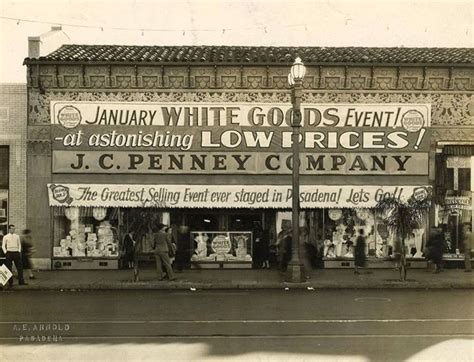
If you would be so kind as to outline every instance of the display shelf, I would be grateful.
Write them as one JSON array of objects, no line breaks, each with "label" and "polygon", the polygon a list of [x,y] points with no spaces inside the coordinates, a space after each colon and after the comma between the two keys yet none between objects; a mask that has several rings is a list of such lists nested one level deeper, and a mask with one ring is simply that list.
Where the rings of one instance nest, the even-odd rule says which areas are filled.
[{"label": "display shelf", "polygon": [[56,270],[78,270],[111,269],[118,269],[119,258],[52,258],[52,268]]},{"label": "display shelf", "polygon": [[208,262],[191,262],[191,269],[251,269],[252,267],[252,262],[227,261],[222,262],[216,261],[210,261]]},{"label": "display shelf", "polygon": [[[347,269],[354,268],[354,258],[323,258],[324,264],[324,268],[329,269]],[[367,268],[372,269],[385,269],[394,268],[396,265],[395,259],[391,258],[367,258]],[[417,258],[407,258],[407,266],[411,268],[427,268],[427,263],[425,259]]]}]

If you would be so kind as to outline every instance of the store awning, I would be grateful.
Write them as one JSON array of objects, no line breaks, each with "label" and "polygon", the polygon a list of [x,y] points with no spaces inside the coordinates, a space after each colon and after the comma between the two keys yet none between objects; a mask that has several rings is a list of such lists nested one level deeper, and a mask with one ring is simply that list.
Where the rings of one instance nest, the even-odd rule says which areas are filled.
[{"label": "store awning", "polygon": [[[168,185],[84,184],[48,184],[49,206],[84,207],[131,207],[171,209],[176,208],[251,208],[255,209],[266,208],[289,209],[292,203],[292,189],[290,185]],[[429,186],[391,186],[383,185],[379,186],[345,185],[338,186],[328,185],[300,185],[300,203],[302,209],[325,208],[370,208],[375,207],[378,201],[384,198],[393,196],[402,200],[408,200],[412,195],[418,199],[427,197],[430,193]]]},{"label": "store awning", "polygon": [[474,145],[445,145],[443,149],[443,154],[451,156],[473,156],[474,154]]}]

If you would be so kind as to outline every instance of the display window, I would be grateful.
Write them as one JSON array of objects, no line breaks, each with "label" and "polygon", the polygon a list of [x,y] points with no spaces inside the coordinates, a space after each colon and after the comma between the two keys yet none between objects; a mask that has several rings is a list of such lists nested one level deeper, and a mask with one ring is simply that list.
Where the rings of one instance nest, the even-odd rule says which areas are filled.
[{"label": "display window", "polygon": [[0,188],[0,238],[1,240],[1,235],[6,235],[8,231],[8,190],[1,190]]},{"label": "display window", "polygon": [[255,225],[263,225],[263,215],[261,211],[240,209],[232,210],[204,209],[200,210],[196,209],[170,213],[170,220],[176,231],[176,238],[178,246],[178,254],[185,256],[192,267],[211,268],[247,268],[252,267],[254,247],[254,241],[253,237]]},{"label": "display window", "polygon": [[[9,175],[9,146],[0,146],[0,165],[3,165],[0,168],[0,240],[2,239],[1,235],[5,235],[8,231],[8,205]],[[1,250],[0,253],[4,253]]]},{"label": "display window", "polygon": [[436,207],[436,224],[444,231],[444,258],[462,258],[464,251],[464,240],[463,229],[466,224],[472,226],[474,221],[472,215],[473,206],[472,195],[473,188],[472,175],[473,171],[471,166],[474,162],[474,156],[447,156],[446,161],[445,168],[438,171],[441,175],[436,177],[442,177],[443,173],[446,179],[445,188],[440,196],[441,201]]},{"label": "display window", "polygon": [[444,205],[437,207],[437,218],[438,224],[442,229],[444,233],[445,244],[444,245],[444,253],[446,258],[453,257],[461,257],[460,254],[464,253],[463,230],[463,225],[472,225],[472,199],[471,192],[463,191],[459,191],[455,192],[451,191],[447,191],[447,195],[444,199]]},{"label": "display window", "polygon": [[[350,259],[354,258],[354,250],[359,230],[363,229],[366,240],[366,244],[365,253],[368,258],[381,259],[394,257],[395,253],[400,252],[401,246],[397,238],[392,235],[388,229],[382,217],[375,212],[375,209],[363,208],[356,209],[342,208],[336,208],[334,209],[322,209],[306,212],[308,220],[304,228],[308,228],[309,243],[314,244],[317,249],[319,254],[325,259]],[[415,229],[411,236],[406,241],[409,256],[416,258],[422,258],[422,247],[425,228]]]},{"label": "display window", "polygon": [[54,208],[54,235],[53,256],[56,258],[119,258],[119,239],[118,230],[119,208],[107,208],[95,207],[93,208],[65,207],[63,208]]},{"label": "display window", "polygon": [[382,256],[383,250],[383,245],[377,245],[376,238],[375,217],[372,210],[364,209],[324,209],[324,246],[323,257],[328,258],[354,258],[354,248],[358,234],[357,231],[363,229],[367,239],[365,251],[366,255],[375,256],[377,255]]}]

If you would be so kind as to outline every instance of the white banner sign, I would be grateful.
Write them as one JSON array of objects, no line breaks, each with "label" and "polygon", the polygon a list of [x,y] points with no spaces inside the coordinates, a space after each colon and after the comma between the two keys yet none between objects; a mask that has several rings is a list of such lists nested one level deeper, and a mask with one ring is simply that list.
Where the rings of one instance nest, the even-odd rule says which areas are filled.
[{"label": "white banner sign", "polygon": [[[121,185],[99,184],[48,184],[49,206],[81,207],[146,207],[171,208],[291,208],[292,190],[291,186],[275,185]],[[394,197],[404,201],[414,196],[418,199],[428,198],[428,187],[422,186],[334,186],[300,185],[300,196],[301,208],[324,208],[349,207],[368,208],[375,207],[378,201],[388,197]]]},{"label": "white banner sign", "polygon": [[[192,102],[180,103],[146,102],[95,102],[51,101],[51,118],[52,124],[59,124],[66,128],[74,128],[80,125],[111,126],[130,126],[134,127],[155,126],[187,127],[206,126],[250,126],[254,127],[267,126],[291,126],[292,109],[290,103],[210,103]],[[409,104],[405,103],[375,104],[350,104],[335,103],[331,104],[301,104],[302,127],[347,127],[370,128],[403,128],[409,132],[417,132],[422,129],[430,126],[431,109],[429,104]]]}]

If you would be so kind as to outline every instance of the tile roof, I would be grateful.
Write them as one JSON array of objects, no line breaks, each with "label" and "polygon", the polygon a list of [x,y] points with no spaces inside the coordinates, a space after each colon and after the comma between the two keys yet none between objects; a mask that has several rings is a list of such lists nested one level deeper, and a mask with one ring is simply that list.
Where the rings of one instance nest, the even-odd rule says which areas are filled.
[{"label": "tile roof", "polygon": [[299,55],[306,64],[333,63],[381,63],[412,64],[416,63],[425,64],[472,64],[474,57],[474,48],[408,48],[340,47],[256,47],[234,46],[134,46],[112,45],[73,45],[64,45],[46,56],[35,59],[26,58],[25,63],[38,61],[45,62],[150,62],[177,63],[227,63],[290,64]]}]

